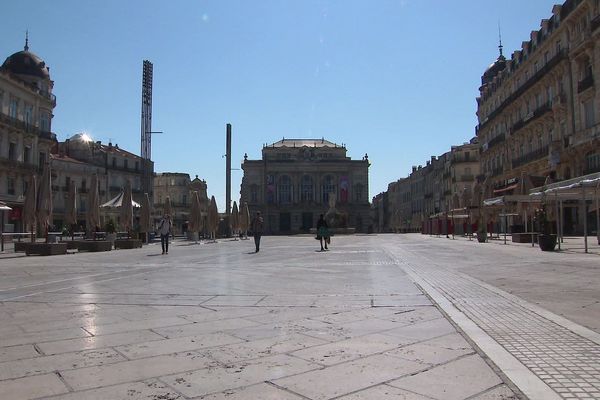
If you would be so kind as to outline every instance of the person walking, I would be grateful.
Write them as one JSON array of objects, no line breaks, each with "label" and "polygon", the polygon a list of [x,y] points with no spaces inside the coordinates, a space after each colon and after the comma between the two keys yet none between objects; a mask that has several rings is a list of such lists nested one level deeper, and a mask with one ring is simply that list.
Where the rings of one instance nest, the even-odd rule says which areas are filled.
[{"label": "person walking", "polygon": [[257,211],[254,217],[251,222],[251,231],[252,229],[256,249],[255,252],[259,252],[261,236],[263,231],[264,221],[261,215],[260,211]]},{"label": "person walking", "polygon": [[317,222],[317,239],[319,239],[321,247],[321,251],[328,250],[329,232],[329,228],[327,223],[324,218],[324,214],[320,214],[319,220]]},{"label": "person walking", "polygon": [[158,228],[161,239],[162,254],[168,254],[169,240],[169,236],[172,231],[172,222],[169,214],[165,214],[162,219],[160,223]]}]

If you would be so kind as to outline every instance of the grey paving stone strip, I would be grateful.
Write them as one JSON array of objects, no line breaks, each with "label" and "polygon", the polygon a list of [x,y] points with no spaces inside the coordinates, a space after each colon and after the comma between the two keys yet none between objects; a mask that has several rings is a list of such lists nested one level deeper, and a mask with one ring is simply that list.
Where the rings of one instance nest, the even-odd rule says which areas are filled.
[{"label": "grey paving stone strip", "polygon": [[[572,323],[560,325],[561,317],[549,318],[551,313],[537,313],[533,311],[534,307],[525,307],[524,301],[516,301],[513,295],[503,296],[499,289],[492,290],[489,286],[450,270],[427,259],[421,254],[417,257],[407,251],[395,248],[389,251],[397,258],[399,263],[434,299],[504,372],[530,399],[549,399],[553,398],[576,399],[600,399],[600,346],[595,341],[581,335],[587,329],[568,329],[577,326]],[[506,351],[555,393],[550,393],[535,379],[523,375],[528,373],[511,361]],[[484,336],[477,332],[478,328],[484,332]],[[494,348],[496,342],[502,348]]]}]

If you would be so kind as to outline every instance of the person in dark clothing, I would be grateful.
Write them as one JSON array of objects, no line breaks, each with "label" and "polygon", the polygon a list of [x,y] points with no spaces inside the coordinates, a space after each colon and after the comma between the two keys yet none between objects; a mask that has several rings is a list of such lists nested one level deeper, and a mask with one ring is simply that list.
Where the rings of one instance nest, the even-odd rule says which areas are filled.
[{"label": "person in dark clothing", "polygon": [[330,234],[329,233],[329,228],[327,223],[324,218],[324,214],[321,214],[317,223],[317,238],[319,239],[321,247],[321,251],[328,250],[328,242]]},{"label": "person in dark clothing", "polygon": [[261,236],[262,236],[263,230],[264,221],[259,211],[257,211],[254,218],[252,219],[251,224],[251,231],[252,229],[255,245],[255,253],[259,252]]}]

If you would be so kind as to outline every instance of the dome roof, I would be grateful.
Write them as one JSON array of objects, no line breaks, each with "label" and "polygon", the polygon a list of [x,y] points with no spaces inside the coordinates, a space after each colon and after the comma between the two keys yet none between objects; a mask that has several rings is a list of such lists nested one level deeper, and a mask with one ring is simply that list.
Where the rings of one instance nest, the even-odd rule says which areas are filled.
[{"label": "dome roof", "polygon": [[506,60],[504,56],[500,55],[497,60],[488,67],[484,73],[482,77],[482,84],[485,84],[491,82],[495,76],[496,76],[502,71],[506,68]]},{"label": "dome roof", "polygon": [[26,45],[24,50],[13,54],[6,59],[0,68],[2,70],[8,71],[14,74],[22,75],[44,79],[50,79],[49,69],[41,58],[28,50],[28,46]]},{"label": "dome roof", "polygon": [[86,133],[85,132],[81,132],[81,133],[76,134],[69,138],[69,141],[73,142],[77,142],[86,144],[93,143],[93,138]]}]

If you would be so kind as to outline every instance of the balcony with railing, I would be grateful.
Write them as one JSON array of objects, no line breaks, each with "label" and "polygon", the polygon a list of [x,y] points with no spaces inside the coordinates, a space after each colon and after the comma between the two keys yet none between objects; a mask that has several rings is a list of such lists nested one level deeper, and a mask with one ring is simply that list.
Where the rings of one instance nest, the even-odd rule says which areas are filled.
[{"label": "balcony with railing", "polygon": [[549,148],[548,146],[544,146],[541,148],[533,151],[523,155],[523,156],[513,159],[512,164],[513,169],[531,162],[547,157]]},{"label": "balcony with railing", "polygon": [[591,73],[580,81],[578,83],[577,89],[578,93],[580,93],[594,86],[594,81],[593,76]]},{"label": "balcony with railing", "polygon": [[50,100],[51,103],[53,107],[56,107],[56,96],[53,94],[49,92],[45,91],[39,91],[39,94],[43,97],[49,100]]},{"label": "balcony with railing", "polygon": [[41,129],[31,124],[8,115],[0,112],[0,122],[27,133],[31,133],[37,135],[42,138],[45,138],[51,140],[55,140],[56,136],[54,133],[40,130]]},{"label": "balcony with railing", "polygon": [[506,138],[504,134],[500,134],[489,141],[488,144],[487,148],[488,150],[504,142]]},{"label": "balcony with railing", "polygon": [[547,113],[552,111],[552,107],[551,102],[544,103],[533,111],[526,115],[526,117],[516,122],[513,126],[511,130],[513,134]]},{"label": "balcony with railing", "polygon": [[473,157],[467,157],[463,155],[459,155],[455,154],[452,158],[452,163],[455,164],[462,163],[475,162],[478,160],[471,158]]}]

